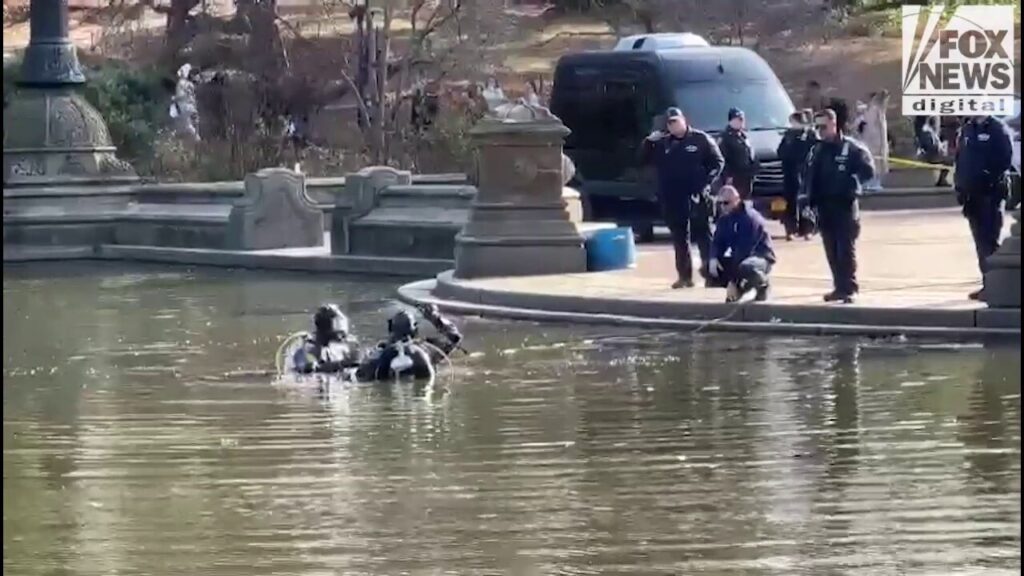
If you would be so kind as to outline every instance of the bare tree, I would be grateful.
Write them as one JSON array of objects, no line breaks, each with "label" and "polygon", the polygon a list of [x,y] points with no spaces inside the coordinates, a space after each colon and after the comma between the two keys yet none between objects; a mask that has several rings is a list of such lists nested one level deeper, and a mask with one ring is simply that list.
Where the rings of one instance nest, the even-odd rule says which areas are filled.
[{"label": "bare tree", "polygon": [[[399,10],[396,0],[364,0],[349,11],[349,16],[356,24],[355,58],[341,74],[356,99],[371,161],[382,165],[393,158],[393,143],[404,138],[407,125],[405,111],[411,111],[414,77],[436,81],[451,73],[460,57],[474,50],[471,56],[479,66],[486,47],[505,32],[494,6],[502,5],[500,0],[412,0],[402,15],[408,17],[409,27],[408,33],[399,37],[394,26]],[[403,48],[396,49],[397,40],[402,40]]]},{"label": "bare tree", "polygon": [[214,139],[231,140],[232,156],[246,152],[245,139],[270,139],[279,127],[283,139],[283,116],[309,116],[324,104],[346,97],[354,100],[369,160],[381,164],[393,162],[401,155],[398,145],[423,135],[410,129],[414,94],[427,83],[433,86],[450,75],[477,76],[488,69],[488,56],[500,42],[518,33],[505,13],[503,0],[325,0],[325,13],[337,13],[339,6],[353,29],[351,36],[342,35],[340,51],[326,51],[318,38],[304,36],[302,29],[279,15],[276,0],[235,0],[235,10],[227,15],[204,11],[205,0],[110,0],[120,4],[107,10],[111,21],[146,9],[166,16],[164,57],[169,76],[184,59],[218,81],[203,84],[200,108],[208,109],[213,117],[202,121],[203,130],[211,131]]}]

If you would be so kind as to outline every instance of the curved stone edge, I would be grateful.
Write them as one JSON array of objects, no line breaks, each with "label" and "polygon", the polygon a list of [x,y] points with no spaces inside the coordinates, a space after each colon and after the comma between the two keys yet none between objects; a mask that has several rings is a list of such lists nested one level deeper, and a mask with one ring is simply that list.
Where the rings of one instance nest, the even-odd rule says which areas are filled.
[{"label": "curved stone edge", "polygon": [[[450,279],[450,272],[444,272],[435,279],[422,280],[403,285],[396,290],[398,299],[408,304],[433,303],[443,310],[457,314],[527,321],[590,324],[656,329],[677,329],[681,331],[748,332],[775,335],[845,335],[879,337],[907,336],[934,337],[953,340],[992,337],[1019,339],[1021,335],[1019,317],[1008,325],[1002,315],[986,326],[901,326],[820,322],[780,322],[749,320],[732,320],[730,315],[756,306],[707,303],[692,303],[687,306],[695,314],[687,318],[669,318],[620,313],[604,299],[599,300],[600,307],[608,312],[582,312],[562,309],[529,307],[530,299],[537,295],[492,291],[463,286]],[[576,297],[575,300],[586,300],[586,297]]]}]

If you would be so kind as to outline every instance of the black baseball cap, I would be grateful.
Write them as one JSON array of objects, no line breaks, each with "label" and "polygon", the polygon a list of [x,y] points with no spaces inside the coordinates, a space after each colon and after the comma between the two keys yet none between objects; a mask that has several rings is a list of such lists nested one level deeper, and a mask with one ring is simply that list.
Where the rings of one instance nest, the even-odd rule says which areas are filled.
[{"label": "black baseball cap", "polygon": [[740,108],[732,107],[728,112],[728,120],[732,121],[730,120],[737,118],[741,118],[746,117],[744,113]]},{"label": "black baseball cap", "polygon": [[666,110],[666,119],[671,120],[677,118],[683,118],[684,116],[683,112],[677,107],[671,107]]}]

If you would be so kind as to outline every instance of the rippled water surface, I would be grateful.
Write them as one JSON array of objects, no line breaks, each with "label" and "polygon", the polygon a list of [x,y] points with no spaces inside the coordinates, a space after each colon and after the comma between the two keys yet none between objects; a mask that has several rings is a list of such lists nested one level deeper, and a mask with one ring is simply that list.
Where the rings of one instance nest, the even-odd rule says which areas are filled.
[{"label": "rippled water surface", "polygon": [[348,308],[364,336],[378,335],[391,308],[392,285],[213,271],[49,267],[4,269],[4,436],[3,453],[4,573],[19,575],[185,575],[470,574],[901,575],[1018,574],[1020,570],[1020,345],[953,345],[844,339],[759,338],[746,335],[685,336],[463,320],[474,356],[458,358],[454,376],[425,391],[406,385],[334,387],[322,398],[308,384],[272,384],[273,354],[282,336],[306,327],[309,306],[331,299]]}]

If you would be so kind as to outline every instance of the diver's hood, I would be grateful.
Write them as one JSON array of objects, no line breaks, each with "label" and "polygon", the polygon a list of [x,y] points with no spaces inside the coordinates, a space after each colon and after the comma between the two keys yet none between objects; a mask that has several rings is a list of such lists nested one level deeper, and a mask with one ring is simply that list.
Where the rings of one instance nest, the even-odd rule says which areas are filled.
[{"label": "diver's hood", "polygon": [[329,304],[320,307],[314,316],[313,323],[315,332],[329,332],[333,334],[340,334],[345,335],[349,334],[350,328],[349,318],[334,304]]},{"label": "diver's hood", "polygon": [[409,311],[401,311],[394,315],[388,322],[388,331],[391,339],[396,341],[402,339],[415,337],[417,332],[417,323],[415,318]]}]

